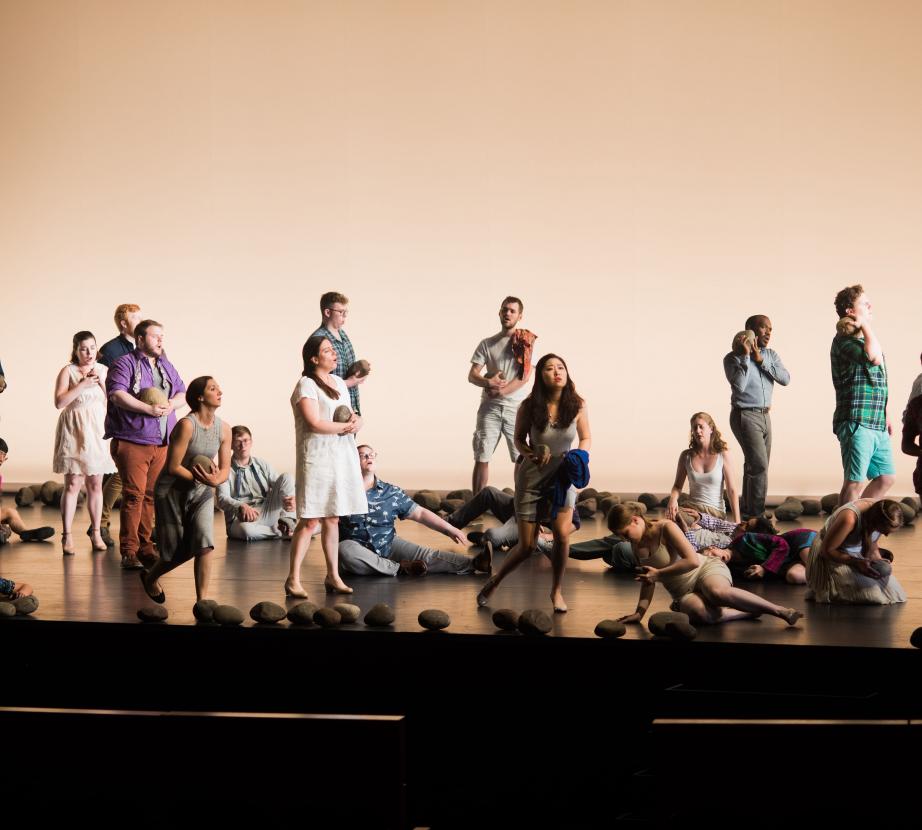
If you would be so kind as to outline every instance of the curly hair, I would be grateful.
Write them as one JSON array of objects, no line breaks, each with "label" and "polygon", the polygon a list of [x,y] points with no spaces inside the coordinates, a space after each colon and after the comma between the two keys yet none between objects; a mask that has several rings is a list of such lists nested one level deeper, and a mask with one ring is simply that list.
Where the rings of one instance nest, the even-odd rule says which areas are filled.
[{"label": "curly hair", "polygon": [[709,449],[710,452],[719,453],[724,451],[729,447],[723,439],[712,417],[707,412],[697,412],[689,419],[692,426],[690,432],[689,449],[694,450],[699,449],[695,437],[693,429],[695,420],[700,418],[706,422],[712,429],[712,434]]},{"label": "curly hair", "polygon": [[846,316],[847,309],[853,307],[854,303],[860,295],[864,293],[864,289],[861,283],[844,288],[835,295],[834,303],[837,314],[839,318]]}]

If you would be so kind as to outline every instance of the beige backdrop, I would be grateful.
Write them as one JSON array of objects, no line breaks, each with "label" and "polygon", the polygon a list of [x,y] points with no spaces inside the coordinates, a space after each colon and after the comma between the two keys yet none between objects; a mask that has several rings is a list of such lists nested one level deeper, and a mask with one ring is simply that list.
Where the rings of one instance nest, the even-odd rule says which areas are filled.
[{"label": "beige backdrop", "polygon": [[[776,392],[772,493],[833,491],[841,484],[827,353],[835,322],[831,299],[841,286],[862,280],[869,289],[891,374],[892,412],[897,420],[919,366],[918,299],[922,108],[922,6],[915,2],[771,1],[340,2],[6,0],[0,4],[0,257],[3,320],[0,354],[10,386],[0,398],[0,432],[11,445],[7,481],[48,479],[55,421],[51,387],[76,329],[89,328],[108,340],[114,305],[133,300],[166,325],[168,353],[186,379],[213,373],[226,391],[221,417],[252,426],[257,450],[282,468],[293,467],[293,425],[288,399],[300,371],[299,346],[316,324],[318,294],[335,288],[353,300],[347,330],[375,372],[363,389],[367,440],[379,448],[382,474],[407,486],[466,486],[478,390],[464,381],[476,341],[497,330],[496,309],[506,292],[525,298],[527,326],[539,334],[537,350],[564,354],[593,419],[593,482],[618,490],[668,489],[693,410],[710,410],[728,435],[729,392],[720,363],[732,336],[751,312],[769,313],[793,384]],[[494,483],[511,483],[511,464],[501,450],[494,465]],[[898,456],[899,493],[911,492],[911,460]]]}]

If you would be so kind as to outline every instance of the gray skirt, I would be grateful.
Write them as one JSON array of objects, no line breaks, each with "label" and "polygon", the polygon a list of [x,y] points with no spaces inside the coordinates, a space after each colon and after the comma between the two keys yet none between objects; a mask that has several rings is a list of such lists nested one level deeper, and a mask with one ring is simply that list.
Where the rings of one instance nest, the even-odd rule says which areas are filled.
[{"label": "gray skirt", "polygon": [[190,485],[185,482],[171,477],[158,480],[155,490],[156,537],[160,557],[166,561],[185,561],[202,551],[214,548],[214,489],[198,482]]}]

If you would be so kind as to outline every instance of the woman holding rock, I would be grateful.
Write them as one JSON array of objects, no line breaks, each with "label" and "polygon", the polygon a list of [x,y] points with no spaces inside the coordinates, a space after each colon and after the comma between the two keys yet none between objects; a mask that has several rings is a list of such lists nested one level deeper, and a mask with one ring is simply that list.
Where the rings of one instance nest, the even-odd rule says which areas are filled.
[{"label": "woman holding rock", "polygon": [[56,428],[53,471],[64,476],[65,484],[61,499],[62,531],[62,548],[65,556],[76,553],[73,542],[72,525],[81,488],[86,484],[87,504],[91,522],[90,532],[93,550],[104,552],[107,548],[99,532],[102,507],[102,476],[115,471],[108,444],[103,438],[106,409],[105,370],[97,361],[97,343],[91,331],[79,331],[73,337],[70,362],[60,370],[56,380],[54,397],[56,409],[61,410]]},{"label": "woman holding rock", "polygon": [[514,444],[520,454],[515,467],[515,490],[514,503],[518,524],[518,542],[509,552],[496,574],[487,580],[477,597],[477,604],[484,607],[500,582],[529,556],[535,545],[539,522],[551,526],[553,534],[551,598],[555,612],[563,613],[568,610],[562,594],[562,583],[569,551],[569,537],[574,528],[572,518],[576,502],[576,488],[563,481],[567,466],[575,460],[570,448],[578,437],[578,451],[582,451],[583,463],[588,459],[591,437],[587,405],[577,393],[564,360],[555,354],[546,354],[538,361],[535,371],[535,382],[531,393],[522,402],[517,413]]},{"label": "woman holding rock", "polygon": [[673,598],[671,609],[687,614],[694,625],[712,624],[769,614],[783,620],[789,625],[794,625],[804,615],[795,609],[781,607],[747,591],[734,587],[729,569],[720,558],[704,556],[697,552],[675,522],[668,520],[650,521],[634,504],[620,504],[613,507],[608,517],[609,529],[630,542],[639,563],[637,581],[641,583],[640,595],[635,612],[619,619],[624,623],[639,623],[647,613],[655,591],[656,583],[661,582]]},{"label": "woman holding rock", "polygon": [[862,498],[841,506],[829,517],[812,545],[806,567],[807,597],[821,603],[865,604],[885,605],[906,602],[907,595],[892,573],[891,563],[882,558],[878,543],[879,537],[890,533],[903,525],[903,514],[899,503],[888,499],[878,500]]},{"label": "woman holding rock", "polygon": [[194,557],[194,575],[197,601],[208,598],[212,551],[214,547],[214,489],[225,481],[229,475],[231,454],[231,429],[215,414],[222,401],[222,391],[212,376],[194,378],[184,395],[191,412],[179,421],[170,435],[166,461],[155,487],[156,533],[160,558],[148,572],[141,571],[141,579],[145,591],[154,602],[163,603],[166,597],[158,582],[159,578]]},{"label": "woman holding rock", "polygon": [[[338,568],[339,516],[368,513],[368,505],[354,437],[362,425],[362,418],[352,409],[348,387],[343,379],[333,373],[337,365],[337,353],[327,336],[315,334],[306,341],[302,349],[303,373],[290,399],[295,421],[297,460],[296,481],[296,505],[298,523],[292,535],[289,574],[284,586],[287,597],[305,598],[307,594],[300,581],[300,570],[314,532],[319,523],[327,571],[324,583],[327,593],[353,593],[340,577]],[[348,408],[348,418],[342,422],[336,411],[342,407]]]},{"label": "woman holding rock", "polygon": [[[692,415],[689,447],[680,454],[675,479],[666,508],[666,517],[676,521],[679,517],[679,505],[687,506],[722,519],[728,518],[723,496],[725,490],[730,503],[732,522],[740,524],[739,502],[734,483],[730,450],[720,433],[712,417],[703,411]],[[682,495],[682,488],[687,478],[689,483],[689,493],[687,497]]]}]

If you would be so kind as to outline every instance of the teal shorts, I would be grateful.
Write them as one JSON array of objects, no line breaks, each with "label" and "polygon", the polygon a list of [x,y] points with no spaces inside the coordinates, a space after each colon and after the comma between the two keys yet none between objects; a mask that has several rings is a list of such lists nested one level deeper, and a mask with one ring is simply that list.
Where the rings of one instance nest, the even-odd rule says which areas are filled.
[{"label": "teal shorts", "polygon": [[890,436],[886,430],[871,429],[851,421],[840,424],[835,430],[839,440],[845,480],[861,482],[867,479],[874,479],[881,475],[895,475],[895,469],[892,456]]}]

